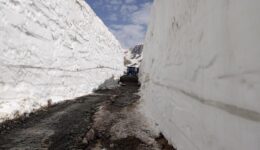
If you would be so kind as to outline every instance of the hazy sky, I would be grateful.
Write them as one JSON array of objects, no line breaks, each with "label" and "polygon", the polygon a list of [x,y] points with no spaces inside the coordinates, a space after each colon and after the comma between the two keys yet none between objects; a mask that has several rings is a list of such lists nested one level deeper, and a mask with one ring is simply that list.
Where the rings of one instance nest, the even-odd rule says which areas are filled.
[{"label": "hazy sky", "polygon": [[149,20],[150,12],[150,10],[153,0],[86,0],[87,2],[108,27],[110,30],[116,37],[124,48],[129,48],[134,46],[137,44],[143,43],[143,42],[147,28],[147,24]]}]

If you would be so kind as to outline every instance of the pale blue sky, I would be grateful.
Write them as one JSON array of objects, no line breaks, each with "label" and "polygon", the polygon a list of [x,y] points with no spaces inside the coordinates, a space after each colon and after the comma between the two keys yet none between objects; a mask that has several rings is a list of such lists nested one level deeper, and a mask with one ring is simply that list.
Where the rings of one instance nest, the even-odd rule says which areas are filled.
[{"label": "pale blue sky", "polygon": [[153,0],[86,0],[86,1],[103,21],[108,27],[110,30],[116,37],[124,48],[129,48],[134,46],[137,44],[143,43],[145,36],[150,15],[150,9],[152,5]]}]

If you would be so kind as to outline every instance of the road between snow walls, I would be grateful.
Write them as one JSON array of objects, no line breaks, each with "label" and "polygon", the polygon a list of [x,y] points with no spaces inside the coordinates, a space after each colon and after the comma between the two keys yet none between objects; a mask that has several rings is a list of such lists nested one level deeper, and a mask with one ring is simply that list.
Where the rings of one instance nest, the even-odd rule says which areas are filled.
[{"label": "road between snow walls", "polygon": [[124,83],[124,85],[113,89],[98,90],[93,94],[77,98],[74,100],[64,102],[44,108],[26,117],[23,117],[7,122],[0,127],[0,149],[47,149],[64,150],[68,149],[103,150],[105,149],[110,150],[174,150],[174,148],[168,144],[167,140],[161,135],[156,134],[149,125],[144,117],[138,110],[138,106],[140,99],[138,92],[139,87],[138,83]]}]

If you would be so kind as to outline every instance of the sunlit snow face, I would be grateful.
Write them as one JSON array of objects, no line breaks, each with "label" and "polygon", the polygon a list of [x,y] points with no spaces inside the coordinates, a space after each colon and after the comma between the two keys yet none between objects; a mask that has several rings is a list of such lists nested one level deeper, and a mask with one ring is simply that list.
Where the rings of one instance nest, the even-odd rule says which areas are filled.
[{"label": "sunlit snow face", "polygon": [[120,77],[124,71],[122,50],[118,42],[107,29],[101,21],[83,1],[66,0],[62,1],[56,0],[43,1],[25,0],[17,0],[0,3],[0,48],[0,67],[1,71],[0,76],[0,122],[30,112],[48,104],[55,103],[91,93],[100,85],[107,86],[107,84],[102,84],[108,79],[115,79]]},{"label": "sunlit snow face", "polygon": [[149,21],[150,10],[153,0],[86,0],[86,1],[94,10],[97,14],[104,22],[107,25],[110,30],[117,38],[120,42],[123,47],[126,48],[132,47],[138,44],[143,42],[147,28],[147,25]]}]

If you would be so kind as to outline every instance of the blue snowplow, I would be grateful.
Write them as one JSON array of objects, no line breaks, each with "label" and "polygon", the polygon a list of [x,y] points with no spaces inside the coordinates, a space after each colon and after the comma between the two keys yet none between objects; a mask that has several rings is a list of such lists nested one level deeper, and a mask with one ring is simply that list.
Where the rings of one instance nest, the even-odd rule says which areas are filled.
[{"label": "blue snowplow", "polygon": [[131,66],[127,67],[127,69],[124,75],[122,77],[121,75],[120,82],[124,83],[122,82],[128,82],[139,83],[138,78],[139,69],[138,67],[134,67]]},{"label": "blue snowplow", "polygon": [[139,72],[139,68],[135,67],[127,67],[127,70],[126,75],[129,76],[136,76],[137,77]]}]

